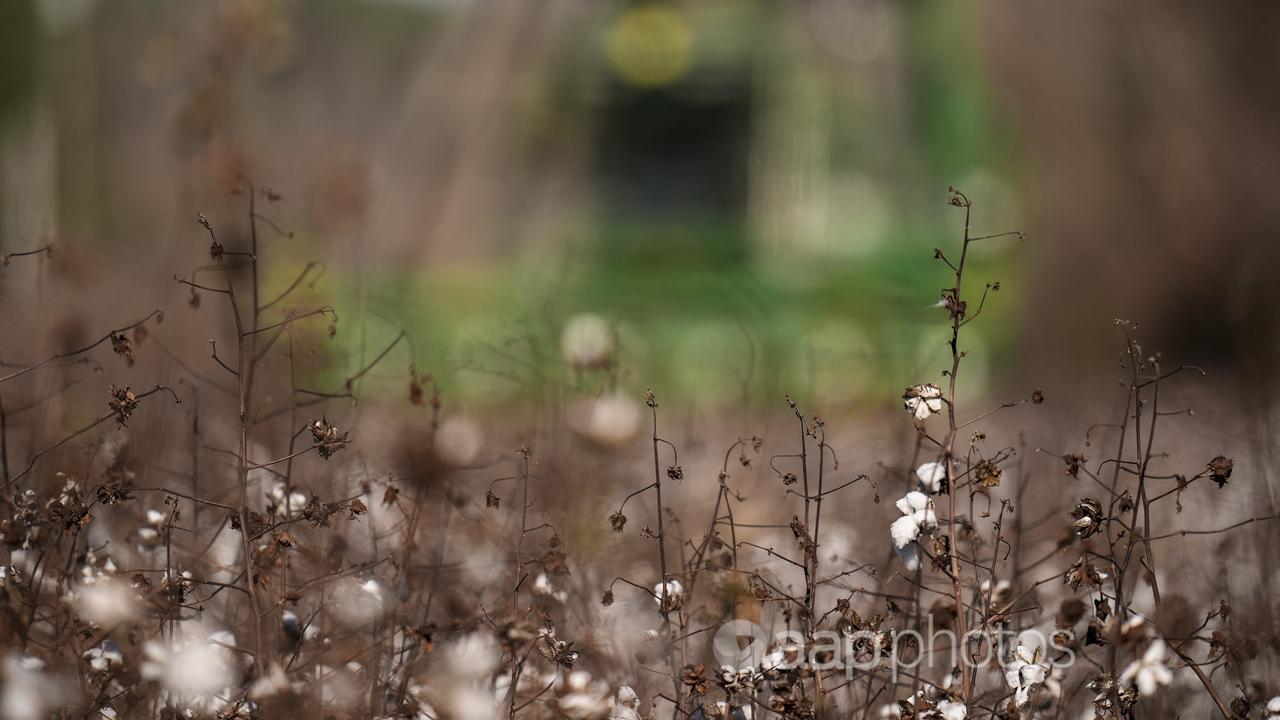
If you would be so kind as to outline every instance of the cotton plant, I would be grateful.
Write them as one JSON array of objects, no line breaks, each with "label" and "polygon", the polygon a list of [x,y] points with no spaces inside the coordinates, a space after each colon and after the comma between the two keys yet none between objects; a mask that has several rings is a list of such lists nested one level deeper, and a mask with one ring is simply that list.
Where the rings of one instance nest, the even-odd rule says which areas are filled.
[{"label": "cotton plant", "polygon": [[903,515],[891,524],[891,536],[894,547],[905,567],[913,571],[920,567],[918,546],[917,541],[921,534],[937,526],[937,519],[933,504],[928,496],[918,491],[911,491],[896,502],[896,506]]},{"label": "cotton plant", "polygon": [[[641,401],[619,390],[635,381],[612,322],[578,315],[564,329],[557,383],[573,377],[572,393],[548,395],[552,421],[526,428],[509,412],[486,428],[491,416],[468,414],[458,402],[426,407],[410,341],[410,402],[422,415],[373,412],[358,433],[404,453],[406,471],[323,469],[322,460],[352,441],[328,421],[302,421],[295,383],[282,381],[284,367],[265,360],[274,337],[297,344],[307,386],[329,377],[304,332],[282,330],[304,315],[246,307],[258,272],[237,273],[239,305],[266,334],[242,330],[238,357],[254,363],[244,376],[224,364],[245,402],[262,397],[228,426],[197,416],[203,428],[170,445],[194,450],[189,478],[180,457],[146,457],[123,441],[91,462],[72,463],[87,487],[96,488],[97,501],[55,471],[61,451],[13,478],[12,517],[4,518],[11,565],[0,566],[0,583],[21,610],[28,650],[64,661],[67,640],[81,639],[79,669],[93,686],[79,701],[121,699],[120,709],[86,705],[87,717],[115,717],[137,709],[246,719],[298,700],[327,714],[388,719],[492,720],[497,717],[627,720],[666,715],[751,720],[755,707],[780,720],[868,716],[966,720],[969,706],[978,716],[1071,716],[1090,699],[1081,683],[1065,679],[1039,652],[1018,646],[1003,675],[968,665],[941,678],[935,665],[891,685],[876,669],[841,682],[807,651],[828,647],[818,634],[838,630],[854,644],[857,660],[894,658],[894,639],[939,619],[956,637],[1029,631],[1047,625],[1046,590],[1037,603],[1011,600],[1065,580],[1072,594],[1057,614],[1053,647],[1072,647],[1097,679],[1089,687],[1098,716],[1129,716],[1140,694],[1169,683],[1179,664],[1164,643],[1151,643],[1133,605],[1145,605],[1147,570],[1158,576],[1146,544],[1132,544],[1138,529],[1146,537],[1176,539],[1164,529],[1135,525],[1149,504],[1168,497],[1159,511],[1210,484],[1228,483],[1231,461],[1221,455],[1199,474],[1165,475],[1166,453],[1141,453],[1135,462],[1122,450],[1137,424],[1120,425],[1121,457],[1109,457],[1100,437],[1092,458],[1063,453],[1067,477],[1092,480],[1098,466],[1118,472],[1103,500],[1083,497],[1068,520],[1077,493],[1021,493],[1032,470],[1009,472],[1000,488],[1000,467],[1013,448],[988,452],[981,422],[994,411],[957,405],[956,375],[969,344],[956,338],[983,300],[962,293],[963,254],[953,266],[957,273],[941,304],[953,319],[946,383],[908,386],[902,436],[914,435],[920,459],[908,472],[889,535],[907,573],[879,573],[852,530],[867,510],[832,497],[855,478],[827,439],[828,425],[787,399],[798,423],[799,454],[771,435],[769,461],[784,487],[756,493],[752,462],[765,440],[742,437],[712,464],[696,443],[682,466],[675,445],[658,434],[657,400],[651,392]],[[623,506],[594,530],[578,520],[580,505],[648,470],[648,453],[622,452],[651,439],[653,518],[626,536]],[[707,661],[702,630],[729,608],[797,639],[752,642],[758,668]],[[0,686],[0,717],[44,717],[61,679],[18,656],[8,658]],[[635,562],[632,549],[651,554],[634,578],[642,613],[632,604],[602,612],[633,616],[613,631],[585,606],[578,587]],[[1130,353],[1132,417],[1170,417],[1156,407],[1153,352]],[[308,405],[361,393],[363,367],[335,392],[308,392]],[[1140,494],[1144,455],[1159,460],[1159,475],[1180,480]],[[123,389],[110,406],[121,428],[146,394]],[[170,468],[165,485],[131,483],[131,466]],[[1240,653],[1213,654],[1204,672],[1219,683]],[[120,558],[135,566],[117,573],[92,548],[122,548]],[[257,255],[235,240],[231,270],[256,266]],[[367,507],[349,517],[325,500],[357,496]],[[242,640],[199,629],[195,616],[236,628]],[[518,436],[535,440],[540,454],[529,475],[530,449],[500,445]],[[790,515],[796,545],[789,548],[772,536]],[[117,354],[141,352],[121,331],[109,336]],[[232,295],[215,276],[198,277],[204,290]],[[543,370],[546,345],[537,333],[528,345]],[[47,474],[50,504],[26,485]],[[241,430],[242,450],[212,452]],[[720,485],[714,510],[701,513],[707,490]],[[1270,701],[1263,720],[1280,720],[1280,697]],[[937,566],[920,574],[922,544]],[[598,534],[617,533],[617,547],[601,547]],[[493,489],[519,484],[502,504]],[[584,442],[561,442],[558,433],[570,429]],[[1037,545],[1061,538],[1042,561]],[[306,438],[286,451],[277,439]],[[615,578],[600,600],[612,606]],[[215,242],[210,254],[220,264],[224,250]],[[490,471],[511,458],[516,470]],[[552,522],[568,525],[564,544]],[[613,684],[639,666],[645,674]]]}]

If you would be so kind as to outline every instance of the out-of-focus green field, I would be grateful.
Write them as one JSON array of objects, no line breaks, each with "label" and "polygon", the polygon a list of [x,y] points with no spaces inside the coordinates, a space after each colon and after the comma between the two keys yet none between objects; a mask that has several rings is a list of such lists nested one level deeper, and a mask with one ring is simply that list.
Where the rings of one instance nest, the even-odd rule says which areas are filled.
[{"label": "out-of-focus green field", "polygon": [[[788,263],[784,274],[765,266],[743,263],[721,268],[634,263],[557,265],[514,262],[366,277],[357,282],[339,275],[329,281],[341,307],[370,307],[373,313],[346,313],[341,323],[348,348],[358,332],[365,355],[389,342],[397,331],[382,318],[396,317],[413,336],[420,370],[432,372],[449,394],[470,404],[498,407],[517,400],[538,401],[569,385],[586,391],[611,381],[596,375],[578,379],[566,372],[559,345],[564,322],[580,313],[595,313],[616,324],[620,359],[615,381],[620,388],[638,393],[651,386],[669,397],[695,398],[703,406],[782,397],[783,393],[848,411],[896,401],[903,385],[926,380],[942,382],[942,369],[949,365],[947,315],[933,304],[953,275],[924,245],[907,243],[856,263]],[[970,392],[979,391],[1009,348],[1018,289],[1005,281],[1003,291],[993,294],[968,336]],[[972,262],[972,277],[999,279],[1011,253],[999,248],[991,260]],[[972,308],[984,288],[975,279]]]}]

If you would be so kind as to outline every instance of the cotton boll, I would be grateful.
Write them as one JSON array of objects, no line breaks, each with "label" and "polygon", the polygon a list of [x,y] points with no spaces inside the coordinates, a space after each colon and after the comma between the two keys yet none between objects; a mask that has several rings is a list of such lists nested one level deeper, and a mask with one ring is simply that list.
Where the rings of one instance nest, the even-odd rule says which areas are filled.
[{"label": "cotton boll", "polygon": [[608,685],[601,681],[593,680],[590,674],[583,671],[575,671],[568,674],[561,686],[557,688],[558,694],[554,701],[554,706],[558,714],[570,720],[589,720],[606,717],[610,709],[611,699]]},{"label": "cotton boll", "polygon": [[114,667],[118,667],[124,662],[123,654],[117,644],[112,639],[105,639],[103,643],[84,652],[82,656],[94,672],[106,672]]},{"label": "cotton boll", "polygon": [[354,628],[361,627],[373,622],[384,613],[384,600],[381,587],[377,580],[371,578],[363,581],[352,579],[339,583],[335,589],[332,599],[332,606],[338,619],[349,627]]},{"label": "cotton boll", "polygon": [[120,581],[112,577],[104,575],[81,583],[71,595],[72,605],[77,615],[101,627],[113,627],[129,620],[136,616],[139,610],[136,596],[130,588]]},{"label": "cotton boll", "polygon": [[452,712],[449,716],[457,720],[498,720],[499,716],[498,708],[492,696],[480,688],[472,687],[457,687],[450,692],[449,703]]},{"label": "cotton boll", "polygon": [[659,606],[662,611],[669,613],[674,612],[682,607],[684,598],[684,592],[682,584],[677,580],[672,580],[657,583],[654,588],[654,600]]},{"label": "cotton boll", "polygon": [[277,695],[286,692],[291,692],[301,689],[301,684],[292,683],[279,664],[272,663],[268,673],[258,678],[249,688],[248,695],[255,700],[259,700]]},{"label": "cotton boll", "polygon": [[497,643],[490,634],[476,632],[462,637],[446,645],[441,649],[437,667],[441,671],[457,682],[485,679],[498,667],[501,653]]},{"label": "cotton boll", "polygon": [[904,409],[911,414],[918,420],[922,421],[927,419],[932,414],[940,412],[942,408],[941,390],[933,383],[909,386],[903,394]]},{"label": "cotton boll", "polygon": [[1157,639],[1151,642],[1143,656],[1130,663],[1120,677],[1121,684],[1135,684],[1142,696],[1154,695],[1160,687],[1172,683],[1173,675],[1167,664],[1167,647],[1162,640]]},{"label": "cotton boll", "polygon": [[302,514],[308,504],[310,499],[308,495],[300,490],[295,486],[290,489],[283,481],[274,481],[267,493],[268,504],[275,507],[277,512],[286,518],[293,518]]},{"label": "cotton boll", "polygon": [[243,550],[240,534],[225,525],[219,531],[211,546],[208,555],[215,569],[209,579],[221,582],[231,582],[242,568],[240,560]]},{"label": "cotton boll", "polygon": [[44,663],[39,659],[19,654],[10,654],[4,661],[5,682],[3,690],[0,694],[0,716],[7,720],[40,720],[45,717],[50,705],[60,702],[60,690],[57,684],[43,673]]},{"label": "cotton boll", "polygon": [[980,590],[983,595],[988,597],[990,603],[997,605],[1002,605],[1008,600],[1012,585],[1011,581],[1007,579],[998,580],[993,591],[990,580],[988,579],[982,582],[980,586]]},{"label": "cotton boll", "polygon": [[894,521],[891,525],[891,536],[895,548],[900,549],[915,541],[919,535],[920,529],[918,525],[911,516],[903,516]]},{"label": "cotton boll", "polygon": [[608,448],[620,446],[634,437],[639,429],[642,419],[641,406],[633,400],[620,394],[610,394],[581,404],[575,417],[575,429],[586,438],[596,444]]},{"label": "cotton boll", "polygon": [[917,482],[921,491],[930,494],[939,492],[946,478],[946,467],[943,463],[935,462],[927,462],[918,467],[916,471]]},{"label": "cotton boll", "polygon": [[639,720],[638,708],[640,703],[639,698],[634,689],[629,686],[620,686],[613,700],[610,717],[616,720]]},{"label": "cotton boll", "polygon": [[467,417],[455,416],[447,419],[439,426],[434,441],[434,447],[440,459],[447,464],[456,467],[472,466],[477,460],[483,447],[483,434],[476,422]]},{"label": "cotton boll", "polygon": [[383,502],[383,493],[376,491],[361,498],[368,510],[367,520],[374,532],[378,537],[378,543],[380,548],[400,548],[405,537],[405,533],[397,530],[403,527],[404,515],[396,504]]},{"label": "cotton boll", "polygon": [[1047,676],[1048,666],[1042,659],[1040,647],[1033,651],[1025,645],[1019,645],[1015,650],[1013,660],[1005,667],[1006,681],[1010,689],[1015,691],[1015,701],[1018,707],[1024,707],[1029,703],[1031,690],[1036,686],[1044,682]]},{"label": "cotton boll", "polygon": [[614,338],[608,322],[604,318],[593,314],[579,314],[569,319],[564,328],[561,339],[561,349],[564,359],[575,369],[590,369],[606,366],[612,357],[614,349]]},{"label": "cotton boll", "polygon": [[488,587],[496,583],[506,581],[510,568],[506,564],[496,563],[492,560],[506,550],[491,540],[484,538],[478,538],[464,547],[447,547],[447,556],[441,562],[457,564],[461,566],[464,581],[482,587]]},{"label": "cotton boll", "polygon": [[350,708],[360,701],[362,689],[350,672],[344,669],[335,670],[324,665],[317,665],[314,675],[312,692],[317,694],[324,705],[342,709]]},{"label": "cotton boll", "polygon": [[537,595],[550,597],[561,603],[567,602],[568,597],[567,592],[561,589],[556,589],[548,576],[544,573],[540,573],[535,580],[532,588],[532,592]]},{"label": "cotton boll", "polygon": [[905,569],[909,571],[914,571],[920,568],[919,552],[917,544],[913,542],[900,548],[895,545],[895,551],[903,564]]},{"label": "cotton boll", "polygon": [[234,636],[224,631],[212,631],[197,622],[181,623],[177,637],[170,641],[152,640],[144,645],[145,659],[140,668],[144,679],[157,681],[187,703],[204,703],[216,700],[215,696],[229,686],[235,678],[235,653],[229,648],[235,646]]}]

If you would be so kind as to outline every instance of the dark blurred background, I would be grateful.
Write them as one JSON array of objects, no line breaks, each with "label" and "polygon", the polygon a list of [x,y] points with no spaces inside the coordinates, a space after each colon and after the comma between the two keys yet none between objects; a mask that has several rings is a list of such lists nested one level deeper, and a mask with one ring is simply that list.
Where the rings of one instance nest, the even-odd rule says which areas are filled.
[{"label": "dark blurred background", "polygon": [[[412,330],[419,361],[455,396],[500,406],[551,374],[564,320],[588,312],[616,323],[624,361],[620,381],[635,388],[653,385],[711,406],[777,401],[783,391],[847,408],[892,403],[904,384],[935,377],[945,358],[943,311],[933,306],[950,277],[931,251],[958,248],[963,215],[944,203],[951,184],[973,199],[976,232],[1026,231],[1027,241],[995,240],[974,249],[970,292],[998,279],[1003,289],[973,328],[969,376],[977,390],[1044,386],[1051,396],[1073,395],[1114,369],[1121,342],[1113,318],[1137,320],[1148,349],[1210,368],[1252,402],[1271,397],[1277,333],[1273,274],[1280,260],[1280,123],[1280,5],[1186,0],[1051,3],[848,0],[715,0],[692,2],[569,0],[235,0],[199,3],[10,0],[0,13],[0,252],[56,243],[53,259],[11,266],[0,293],[13,326],[81,332],[165,306],[182,322],[195,322],[172,278],[205,260],[208,240],[192,218],[204,211],[232,244],[245,238],[244,198],[227,195],[246,176],[284,196],[264,212],[295,237],[269,240],[267,283],[285,284],[311,259],[326,263],[312,295],[344,309],[343,324],[370,346],[396,332],[388,317]],[[9,337],[5,356],[35,357]]]}]

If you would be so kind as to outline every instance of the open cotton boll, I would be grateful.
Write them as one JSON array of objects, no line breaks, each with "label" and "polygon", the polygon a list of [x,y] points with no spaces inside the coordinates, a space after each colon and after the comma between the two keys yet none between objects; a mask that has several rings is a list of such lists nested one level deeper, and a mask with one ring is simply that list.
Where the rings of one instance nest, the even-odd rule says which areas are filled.
[{"label": "open cotton boll", "polygon": [[291,681],[281,666],[277,663],[272,663],[267,673],[254,681],[248,690],[249,697],[255,700],[260,700],[286,692],[299,692],[302,688],[304,683]]},{"label": "open cotton boll", "polygon": [[677,580],[671,580],[657,583],[654,588],[654,600],[664,612],[674,612],[682,607],[684,598],[683,591],[683,585]]},{"label": "open cotton boll", "polygon": [[614,337],[607,321],[598,315],[590,314],[579,314],[569,319],[563,330],[561,340],[561,349],[564,359],[573,367],[579,369],[588,369],[601,367],[607,365],[614,351]]},{"label": "open cotton boll", "polygon": [[273,481],[267,493],[267,498],[270,505],[275,507],[277,512],[287,518],[293,518],[302,514],[308,504],[310,499],[308,495],[300,490],[295,486],[291,488],[282,481]]},{"label": "open cotton boll", "polygon": [[638,708],[640,703],[638,695],[632,687],[628,686],[619,687],[613,700],[609,715],[612,720],[639,720]]},{"label": "open cotton boll", "polygon": [[901,549],[914,542],[918,537],[920,533],[920,527],[911,516],[903,516],[894,521],[891,525],[891,535],[895,549]]},{"label": "open cotton boll", "polygon": [[568,600],[568,594],[565,590],[555,588],[549,576],[545,573],[540,573],[535,580],[532,588],[532,592],[537,595],[551,597],[562,604]]},{"label": "open cotton boll", "polygon": [[919,551],[916,543],[912,542],[900,548],[895,545],[895,550],[900,560],[908,571],[914,571],[920,568]]},{"label": "open cotton boll", "polygon": [[1029,702],[1031,690],[1037,685],[1045,682],[1048,670],[1048,664],[1042,661],[1042,655],[1039,647],[1034,651],[1023,645],[1019,645],[1015,650],[1013,659],[1005,668],[1006,681],[1010,689],[1015,691],[1015,701],[1018,707],[1026,706]]},{"label": "open cotton boll", "polygon": [[498,706],[491,694],[478,687],[455,687],[449,694],[450,717],[456,720],[497,720],[500,716]]},{"label": "open cotton boll", "polygon": [[447,464],[456,467],[462,467],[475,464],[483,447],[483,435],[478,424],[470,418],[462,416],[454,416],[445,420],[436,432],[434,443],[435,450],[439,458]]},{"label": "open cotton boll", "polygon": [[451,642],[443,647],[433,668],[447,675],[452,681],[459,682],[487,679],[498,666],[501,658],[501,652],[496,641],[489,633],[474,632]]},{"label": "open cotton boll", "polygon": [[1166,663],[1167,647],[1162,640],[1157,639],[1151,642],[1143,656],[1131,662],[1125,669],[1120,678],[1122,684],[1135,684],[1142,696],[1149,696],[1155,694],[1160,686],[1166,685],[1172,682],[1173,674]]},{"label": "open cotton boll", "polygon": [[362,687],[353,675],[350,668],[335,669],[324,665],[316,665],[310,680],[310,692],[319,698],[324,705],[339,709],[350,709],[362,701]]},{"label": "open cotton boll", "polygon": [[898,500],[895,505],[903,514],[911,517],[923,528],[936,526],[937,522],[932,502],[927,495],[915,491],[907,493],[904,497]]},{"label": "open cotton boll", "polygon": [[612,699],[610,689],[607,683],[593,679],[591,675],[584,671],[573,671],[566,676],[557,691],[553,704],[557,714],[570,720],[591,720],[604,717],[609,713]]},{"label": "open cotton boll", "polygon": [[42,720],[50,707],[61,703],[61,693],[58,684],[43,673],[44,662],[36,658],[16,653],[8,655],[4,662],[4,686],[0,696],[0,716],[6,720]]},{"label": "open cotton boll", "polygon": [[224,631],[213,631],[198,622],[181,623],[173,640],[151,640],[143,647],[145,659],[140,668],[144,679],[157,681],[186,704],[203,705],[218,701],[216,697],[235,680],[235,638],[231,633]]},{"label": "open cotton boll", "polygon": [[442,562],[455,564],[461,567],[461,580],[483,586],[490,586],[494,583],[506,581],[510,568],[504,564],[493,562],[493,558],[500,553],[505,552],[505,548],[496,543],[493,538],[478,537],[466,545],[456,544],[445,548]]},{"label": "open cotton boll", "polygon": [[87,576],[70,594],[71,603],[77,615],[101,627],[113,627],[136,617],[139,611],[138,600],[131,588],[112,576],[100,574],[95,574]]},{"label": "open cotton boll", "polygon": [[930,494],[939,492],[946,478],[946,467],[943,463],[935,462],[928,462],[919,466],[916,471],[917,482],[921,491]]},{"label": "open cotton boll", "polygon": [[932,414],[941,412],[943,403],[940,388],[932,383],[909,386],[903,394],[904,409],[920,421],[926,420]]},{"label": "open cotton boll", "polygon": [[897,501],[895,505],[903,515],[892,523],[890,530],[894,548],[907,569],[914,570],[919,568],[919,555],[916,541],[922,532],[938,525],[932,502],[928,496],[920,492],[912,491]]},{"label": "open cotton boll", "polygon": [[242,568],[240,559],[243,551],[243,547],[240,534],[225,525],[220,528],[211,545],[208,554],[214,568],[213,573],[208,578],[220,582],[230,582]]},{"label": "open cotton boll", "polygon": [[332,607],[337,618],[349,627],[356,628],[369,624],[381,616],[384,611],[384,599],[381,586],[376,579],[361,580],[352,578],[338,584],[335,589],[332,598]]},{"label": "open cotton boll", "polygon": [[103,643],[84,652],[82,656],[94,672],[105,672],[114,667],[118,667],[123,664],[124,658],[119,646],[112,639],[105,639]]},{"label": "open cotton boll", "polygon": [[632,439],[640,428],[642,418],[641,407],[639,403],[621,394],[609,394],[580,404],[574,423],[575,429],[589,440],[603,447],[617,447]]}]

